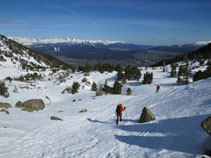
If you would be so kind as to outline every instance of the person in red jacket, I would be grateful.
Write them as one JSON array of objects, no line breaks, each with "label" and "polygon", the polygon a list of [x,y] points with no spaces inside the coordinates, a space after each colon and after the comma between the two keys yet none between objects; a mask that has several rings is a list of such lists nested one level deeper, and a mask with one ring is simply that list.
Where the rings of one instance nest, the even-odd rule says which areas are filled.
[{"label": "person in red jacket", "polygon": [[156,90],[155,94],[156,93],[159,93],[160,87],[160,85],[157,85]]},{"label": "person in red jacket", "polygon": [[119,118],[121,122],[122,120],[122,111],[125,111],[126,109],[126,107],[122,107],[124,106],[122,104],[118,104],[116,108],[116,113],[117,117],[116,121],[116,125],[118,125],[118,124]]}]

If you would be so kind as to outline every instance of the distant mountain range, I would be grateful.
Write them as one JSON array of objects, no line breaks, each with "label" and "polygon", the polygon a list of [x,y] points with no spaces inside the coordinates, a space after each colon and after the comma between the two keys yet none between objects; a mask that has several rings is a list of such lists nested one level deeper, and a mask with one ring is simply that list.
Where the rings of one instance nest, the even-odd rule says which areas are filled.
[{"label": "distant mountain range", "polygon": [[164,59],[172,58],[173,57],[196,50],[201,47],[211,42],[211,41],[196,42],[196,43],[182,45],[164,46],[160,46],[140,45],[128,43],[120,41],[113,41],[91,40],[84,40],[65,38],[67,39],[40,39],[26,38],[8,37],[15,41],[31,48],[40,52],[42,52],[55,57],[69,64],[76,65],[88,63],[93,64],[100,62],[119,63],[124,65],[131,64],[135,64],[141,66],[152,64]]}]

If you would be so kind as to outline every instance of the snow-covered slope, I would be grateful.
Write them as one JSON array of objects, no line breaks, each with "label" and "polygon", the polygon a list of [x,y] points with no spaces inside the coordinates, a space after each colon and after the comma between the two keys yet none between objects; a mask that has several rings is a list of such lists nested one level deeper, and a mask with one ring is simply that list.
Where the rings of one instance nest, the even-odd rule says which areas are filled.
[{"label": "snow-covered slope", "polygon": [[[61,70],[54,74],[49,70],[41,72],[45,78],[40,81],[34,81],[31,83],[12,81],[12,83],[5,82],[9,89],[10,97],[6,98],[0,97],[0,102],[8,102],[14,106],[17,101],[23,101],[34,98],[39,98],[43,99],[46,105],[45,109],[41,111],[29,113],[14,107],[9,109],[10,115],[4,113],[0,113],[0,157],[3,158],[71,158],[75,157],[80,158],[90,158],[94,157],[111,158],[137,158],[141,157],[158,158],[168,158],[172,157],[176,158],[199,157],[203,151],[205,142],[208,136],[200,126],[201,121],[205,119],[211,112],[211,78],[183,86],[176,86],[176,78],[169,78],[169,72],[162,72],[162,68],[142,70],[142,74],[147,71],[153,72],[154,79],[152,85],[142,85],[141,81],[129,81],[123,88],[123,95],[109,95],[96,97],[94,92],[90,91],[91,86],[81,81],[84,77],[83,72],[70,73],[66,78],[66,82],[59,82],[58,77],[66,72]],[[111,86],[116,78],[116,72],[110,73],[105,73],[91,72],[90,76],[85,77],[92,83],[94,81],[99,85],[104,83],[106,78],[109,84]],[[142,109],[146,106],[154,113],[156,120],[148,123],[140,124],[138,122]],[[123,121],[117,127],[115,124],[115,108],[118,103],[121,103],[128,108],[123,114]],[[62,90],[68,86],[71,86],[74,81],[78,81],[81,85],[79,93],[73,95],[69,93],[61,94]],[[133,95],[129,96],[124,95],[128,87],[132,88]],[[50,116],[62,117],[63,121],[51,121]],[[155,88],[158,83],[161,87],[161,92],[155,94]],[[13,90],[14,86],[18,86],[18,92],[14,94]],[[89,111],[85,113],[79,113],[80,110],[85,108]],[[0,80],[5,77],[0,73]],[[20,87],[28,87],[27,89]]]},{"label": "snow-covered slope", "polygon": [[[13,66],[21,69],[21,68],[26,70],[47,68],[54,67],[59,67],[63,66],[67,67],[67,65],[60,61],[59,60],[47,55],[42,54],[38,52],[24,46],[12,40],[11,40],[4,36],[0,35],[0,55],[3,66],[7,67],[8,65],[10,66],[14,65]],[[7,69],[2,69],[5,70]]]},{"label": "snow-covered slope", "polygon": [[201,41],[193,43],[193,45],[205,46],[206,45],[210,43],[211,43],[211,39],[210,41]]}]

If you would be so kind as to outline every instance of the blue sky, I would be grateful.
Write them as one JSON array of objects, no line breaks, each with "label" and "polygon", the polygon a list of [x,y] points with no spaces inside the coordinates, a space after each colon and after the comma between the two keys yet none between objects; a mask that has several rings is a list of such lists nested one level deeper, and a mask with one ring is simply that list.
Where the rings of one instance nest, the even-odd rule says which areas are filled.
[{"label": "blue sky", "polygon": [[7,36],[41,38],[67,38],[65,37],[93,40],[116,40],[139,44],[158,45],[164,45],[181,44],[207,40],[211,40],[211,0],[10,0],[0,0],[0,33]]}]

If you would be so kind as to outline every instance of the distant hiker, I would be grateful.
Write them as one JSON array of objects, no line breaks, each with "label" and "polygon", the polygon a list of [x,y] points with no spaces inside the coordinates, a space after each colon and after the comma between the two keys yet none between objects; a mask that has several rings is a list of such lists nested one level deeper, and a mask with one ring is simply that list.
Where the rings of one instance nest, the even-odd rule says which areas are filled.
[{"label": "distant hiker", "polygon": [[116,108],[116,113],[117,117],[116,121],[116,125],[118,125],[118,124],[119,118],[121,122],[122,120],[122,111],[125,111],[126,107],[122,107],[124,106],[122,104],[118,104]]},{"label": "distant hiker", "polygon": [[156,90],[155,94],[156,93],[159,93],[160,87],[160,85],[157,85]]}]

